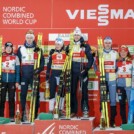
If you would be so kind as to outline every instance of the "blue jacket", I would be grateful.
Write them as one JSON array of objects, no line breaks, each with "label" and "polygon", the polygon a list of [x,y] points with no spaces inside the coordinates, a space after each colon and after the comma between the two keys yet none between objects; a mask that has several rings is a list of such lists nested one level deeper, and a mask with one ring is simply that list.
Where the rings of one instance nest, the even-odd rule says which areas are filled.
[{"label": "blue jacket", "polygon": [[11,54],[3,53],[2,56],[2,82],[18,82],[19,84],[20,80],[20,63],[18,57],[18,56],[13,53]]},{"label": "blue jacket", "polygon": [[[36,47],[36,43],[34,41],[33,44],[29,46],[25,43],[23,46],[19,47],[17,54],[19,58],[21,65],[21,74],[23,78],[33,78],[34,66],[34,51]],[[44,68],[44,59],[43,52],[41,51],[40,66],[38,69],[39,69],[39,74]]]}]

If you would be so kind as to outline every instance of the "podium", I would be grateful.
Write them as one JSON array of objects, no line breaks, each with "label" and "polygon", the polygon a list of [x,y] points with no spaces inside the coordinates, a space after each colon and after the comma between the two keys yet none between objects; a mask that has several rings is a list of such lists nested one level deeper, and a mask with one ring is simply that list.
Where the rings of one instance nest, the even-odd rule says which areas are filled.
[{"label": "podium", "polygon": [[0,134],[33,134],[34,130],[34,123],[30,124],[22,124],[8,123],[9,124],[4,124],[0,125]]},{"label": "podium", "polygon": [[101,129],[97,127],[98,128],[96,128],[93,130],[93,134],[134,134],[134,131],[130,130],[123,130],[119,127],[113,128],[108,128],[105,130],[99,130]]},{"label": "podium", "polygon": [[76,118],[68,120],[62,120],[64,119],[60,120],[35,120],[35,134],[44,134],[51,133],[55,134],[62,133],[60,134],[66,133],[64,134],[75,133],[79,133],[92,134],[92,132],[94,128],[94,120],[95,118],[93,117],[91,117],[87,119],[81,119],[83,118],[78,119]]}]

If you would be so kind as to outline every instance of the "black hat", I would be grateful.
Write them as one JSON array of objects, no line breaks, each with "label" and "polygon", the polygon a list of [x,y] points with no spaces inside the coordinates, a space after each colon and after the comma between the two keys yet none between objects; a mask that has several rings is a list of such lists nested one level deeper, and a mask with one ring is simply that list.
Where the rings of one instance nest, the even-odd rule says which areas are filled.
[{"label": "black hat", "polygon": [[5,44],[5,48],[9,46],[9,47],[13,48],[13,44],[10,42],[6,42]]}]

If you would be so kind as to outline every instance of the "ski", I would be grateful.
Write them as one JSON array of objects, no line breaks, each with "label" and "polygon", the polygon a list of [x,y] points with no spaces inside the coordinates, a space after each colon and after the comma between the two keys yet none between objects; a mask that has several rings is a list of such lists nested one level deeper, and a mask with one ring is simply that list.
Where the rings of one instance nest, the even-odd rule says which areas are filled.
[{"label": "ski", "polygon": [[59,119],[59,106],[60,98],[63,87],[64,80],[64,76],[66,72],[66,69],[68,61],[68,57],[67,55],[65,62],[63,66],[61,75],[60,76],[60,80],[58,88],[58,91],[56,97],[56,102],[54,112],[54,119]]},{"label": "ski", "polygon": [[[54,119],[58,119],[59,117],[59,107],[60,97],[64,87],[66,90],[66,96],[65,94],[66,102],[66,118],[69,119],[70,117],[70,99],[71,83],[71,68],[72,60],[73,46],[74,42],[73,41],[73,33],[71,33],[70,36],[70,40],[69,53],[66,57],[65,63],[64,63],[61,75],[60,76],[60,80],[58,88],[57,96],[56,97],[56,101],[54,113]],[[66,84],[65,82],[66,80]]]},{"label": "ski", "polygon": [[1,90],[2,82],[1,84],[2,72],[2,44],[3,38],[4,37],[0,36],[0,104],[1,102]]},{"label": "ski", "polygon": [[66,119],[70,119],[71,111],[71,104],[70,106],[71,102],[71,96],[70,98],[71,90],[71,74],[72,60],[73,51],[74,43],[74,35],[72,32],[70,35],[70,39],[69,52],[68,56],[69,56],[68,60],[69,64],[68,62],[67,73],[67,78],[66,93]]},{"label": "ski", "polygon": [[[105,125],[106,125],[108,129],[109,127],[109,122],[108,113],[107,94],[106,90],[105,75],[104,64],[103,49],[103,44],[102,37],[98,37],[98,49],[99,63],[100,77],[100,92],[101,106],[102,110],[101,111],[105,121]],[[100,124],[100,128],[102,129],[106,129],[102,126],[104,126],[104,124]]]},{"label": "ski", "polygon": [[[38,86],[39,82],[38,75],[37,75],[33,77],[33,84],[31,96],[30,107],[29,118],[29,122],[34,122],[35,114],[36,101],[37,91]],[[40,63],[41,53],[42,37],[43,36],[40,32],[38,35],[37,41],[37,45],[39,49],[39,51],[35,52],[34,53],[34,70],[40,67]]]}]

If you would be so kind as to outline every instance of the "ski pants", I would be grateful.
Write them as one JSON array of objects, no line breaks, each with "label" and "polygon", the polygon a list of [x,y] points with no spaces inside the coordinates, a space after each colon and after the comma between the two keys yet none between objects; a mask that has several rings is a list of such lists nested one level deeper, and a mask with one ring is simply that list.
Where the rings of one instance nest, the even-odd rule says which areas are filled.
[{"label": "ski pants", "polygon": [[[21,82],[21,92],[20,97],[21,99],[22,113],[23,114],[25,110],[26,100],[28,89],[29,83],[32,88],[33,80],[32,78],[26,78],[22,77]],[[37,93],[36,99],[35,114],[35,118],[37,116],[39,105],[39,86],[38,84]]]},{"label": "ski pants", "polygon": [[110,102],[110,106],[116,106],[116,80],[114,81],[106,81],[106,85],[107,89],[109,92]]},{"label": "ski pants", "polygon": [[118,100],[119,98],[120,110],[120,114],[122,119],[122,123],[124,124],[127,123],[126,114],[126,97],[127,99],[129,104],[130,100],[130,95],[131,91],[130,88],[118,87],[117,86]]},{"label": "ski pants", "polygon": [[[78,104],[77,99],[77,90],[80,90],[76,88],[78,88],[78,82],[80,78],[80,74],[78,73],[73,73],[72,71],[72,76],[71,80],[72,78],[71,83],[71,113],[77,113]],[[88,87],[87,89],[88,83],[88,79],[86,76],[83,80],[82,85],[82,93],[81,108],[83,112],[84,110],[84,101],[85,103],[85,104],[89,111],[88,100]]]},{"label": "ski pants", "polygon": [[5,82],[2,82],[1,97],[1,101],[0,112],[0,116],[3,117],[4,117],[5,102],[6,100],[6,94],[8,91],[8,95],[9,107],[9,116],[10,118],[14,118],[15,110],[15,93],[16,89],[15,84],[14,82],[7,82],[9,83]]},{"label": "ski pants", "polygon": [[[59,84],[59,79],[60,81],[59,76],[52,75],[50,78],[50,99],[51,99],[55,98],[56,88]],[[61,96],[59,97],[64,97],[65,93],[64,91],[61,91]]]}]

